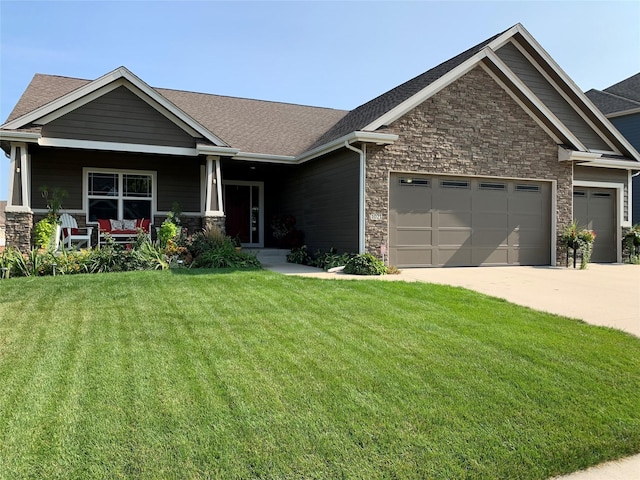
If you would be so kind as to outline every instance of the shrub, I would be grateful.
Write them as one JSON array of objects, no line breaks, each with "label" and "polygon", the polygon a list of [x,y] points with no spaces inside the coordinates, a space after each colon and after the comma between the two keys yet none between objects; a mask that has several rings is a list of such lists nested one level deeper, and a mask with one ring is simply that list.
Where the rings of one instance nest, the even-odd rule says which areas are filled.
[{"label": "shrub", "polygon": [[318,250],[315,255],[314,265],[319,268],[321,268],[326,271],[332,268],[346,265],[347,262],[357,254],[352,253],[348,253],[338,254],[336,249],[332,247],[329,251],[330,252],[322,253]]},{"label": "shrub", "polygon": [[226,236],[221,244],[206,250],[194,259],[194,266],[202,268],[261,268],[261,264],[255,255],[236,250],[232,239]]},{"label": "shrub", "polygon": [[382,275],[386,274],[386,267],[384,263],[369,253],[365,253],[354,256],[347,262],[344,269],[344,273],[359,275]]},{"label": "shrub", "polygon": [[302,245],[304,246],[292,248],[290,252],[286,258],[288,263],[294,263],[304,265],[314,265],[313,260],[307,251],[306,245]]},{"label": "shrub", "polygon": [[56,221],[55,217],[47,216],[35,224],[34,233],[34,243],[37,248],[49,249],[53,247],[55,243],[55,237],[57,221]]},{"label": "shrub", "polygon": [[166,247],[169,240],[172,240],[176,238],[179,232],[179,229],[177,225],[171,221],[167,219],[162,224],[158,231],[158,239],[159,243],[162,248]]}]

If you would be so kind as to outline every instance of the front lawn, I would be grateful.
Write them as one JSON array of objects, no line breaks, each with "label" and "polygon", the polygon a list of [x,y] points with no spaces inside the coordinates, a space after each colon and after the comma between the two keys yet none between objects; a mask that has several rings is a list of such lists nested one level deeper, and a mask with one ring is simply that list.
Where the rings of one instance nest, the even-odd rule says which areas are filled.
[{"label": "front lawn", "polygon": [[220,273],[183,270],[0,280],[0,478],[194,478],[289,478],[544,479],[640,451],[640,340],[623,333],[541,313],[459,288],[415,283],[364,281],[334,281],[289,277],[262,271]]}]

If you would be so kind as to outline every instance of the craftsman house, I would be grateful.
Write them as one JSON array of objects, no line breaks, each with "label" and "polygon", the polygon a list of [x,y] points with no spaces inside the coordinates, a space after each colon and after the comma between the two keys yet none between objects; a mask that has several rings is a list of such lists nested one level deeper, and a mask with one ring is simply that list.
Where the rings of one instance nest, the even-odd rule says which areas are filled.
[{"label": "craftsman house", "polygon": [[0,130],[0,143],[10,160],[9,200],[7,210],[7,244],[27,248],[33,224],[47,212],[38,187],[63,188],[69,193],[62,207],[82,225],[98,226],[98,219],[148,219],[158,227],[177,201],[187,225],[192,231],[214,223],[253,248],[277,246],[271,219],[284,215],[294,217],[310,249],[388,253],[388,262],[400,266],[507,265],[556,265],[562,253],[557,236],[574,218],[574,193],[586,191],[585,211],[596,219],[606,214],[613,220],[598,232],[592,261],[620,262],[622,229],[630,224],[629,190],[632,172],[640,170],[640,156],[525,29],[518,24],[353,110],[347,111],[154,88],[122,66],[93,81],[37,74]]}]

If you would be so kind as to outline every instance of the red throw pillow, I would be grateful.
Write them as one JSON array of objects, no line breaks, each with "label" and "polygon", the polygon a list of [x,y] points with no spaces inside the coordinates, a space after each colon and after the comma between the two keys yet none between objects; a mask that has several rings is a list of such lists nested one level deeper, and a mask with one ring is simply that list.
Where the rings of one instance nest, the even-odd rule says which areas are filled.
[{"label": "red throw pillow", "polygon": [[109,219],[98,219],[99,229],[101,231],[111,232],[111,224]]},{"label": "red throw pillow", "polygon": [[63,234],[65,238],[69,236],[69,229],[71,235],[78,235],[79,233],[79,229],[77,228],[70,228],[72,229],[67,228],[63,228]]},{"label": "red throw pillow", "polygon": [[150,232],[149,231],[150,223],[150,219],[138,219],[137,222],[137,228],[143,229],[142,230],[146,233]]}]

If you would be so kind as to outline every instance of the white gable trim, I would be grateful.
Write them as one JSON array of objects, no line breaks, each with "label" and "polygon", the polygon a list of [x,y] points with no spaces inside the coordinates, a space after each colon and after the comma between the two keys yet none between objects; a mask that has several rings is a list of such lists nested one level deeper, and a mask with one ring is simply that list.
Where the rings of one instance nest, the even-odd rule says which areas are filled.
[{"label": "white gable trim", "polygon": [[444,75],[427,86],[422,90],[401,103],[384,114],[363,128],[364,131],[374,131],[385,125],[389,125],[426,100],[468,72],[476,66],[478,62],[486,56],[486,48],[485,48]]},{"label": "white gable trim", "polygon": [[[227,146],[223,141],[136,76],[123,66],[87,84],[12,121],[1,126],[5,129],[17,129],[31,123],[44,123],[41,119],[51,120],[58,117],[51,114],[61,109],[66,109],[63,114],[75,109],[121,85],[125,85],[134,93],[164,115],[169,114],[172,121],[179,120],[182,125],[187,126],[193,131],[206,138],[219,146]],[[135,88],[132,88],[123,81],[125,80]],[[83,99],[88,96],[88,100]]]}]

